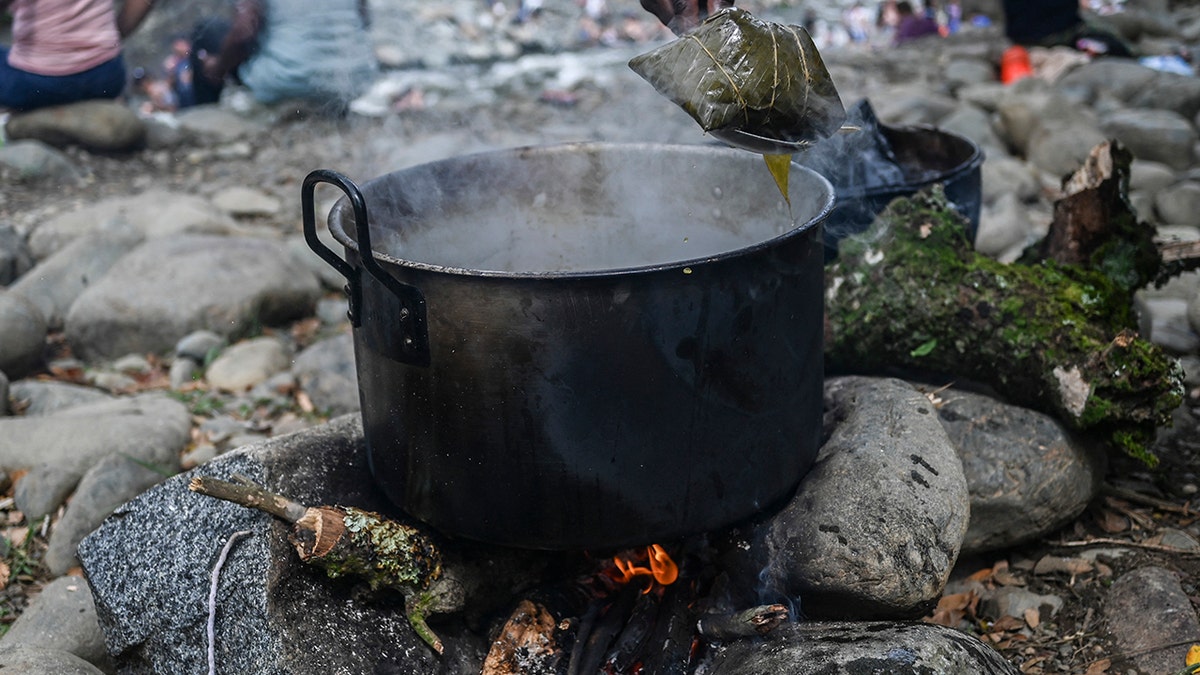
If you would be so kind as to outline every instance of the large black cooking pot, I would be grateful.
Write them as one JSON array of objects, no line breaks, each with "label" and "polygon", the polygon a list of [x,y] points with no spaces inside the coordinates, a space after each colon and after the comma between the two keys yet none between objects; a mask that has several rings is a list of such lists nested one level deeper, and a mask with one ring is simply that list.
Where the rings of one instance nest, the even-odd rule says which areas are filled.
[{"label": "large black cooking pot", "polygon": [[[357,186],[338,174],[316,170],[303,187],[304,228],[309,245],[347,278],[366,441],[374,479],[395,504],[446,533],[506,545],[546,549],[613,548],[660,541],[735,523],[790,493],[816,457],[822,412],[823,279],[821,222],[833,207],[832,187],[822,176],[796,165],[791,172],[790,214],[760,157],[746,152],[701,146],[575,144],[499,151],[453,158],[392,173]],[[328,217],[330,232],[344,247],[345,260],[317,240],[313,200],[315,186],[326,181],[346,192]]]}]

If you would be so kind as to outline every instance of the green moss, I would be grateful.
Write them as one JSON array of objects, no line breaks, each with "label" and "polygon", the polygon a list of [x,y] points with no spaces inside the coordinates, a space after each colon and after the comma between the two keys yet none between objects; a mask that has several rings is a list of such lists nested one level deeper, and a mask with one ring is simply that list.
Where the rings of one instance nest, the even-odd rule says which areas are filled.
[{"label": "green moss", "polygon": [[[931,192],[892,202],[863,239],[842,241],[838,260],[827,269],[827,285],[837,288],[826,307],[830,328],[825,359],[830,372],[874,372],[895,366],[947,373],[993,384],[1004,396],[1054,415],[1076,428],[1109,436],[1115,447],[1145,460],[1155,426],[1169,425],[1171,412],[1182,400],[1182,378],[1177,364],[1158,347],[1135,337],[1115,346],[1114,338],[1134,325],[1130,292],[1117,280],[1128,283],[1127,266],[1138,257],[1128,252],[1104,254],[1104,269],[1089,269],[1047,261],[1009,265],[975,253],[966,239],[967,225],[936,187]],[[1059,366],[1087,373],[1093,388],[1082,413],[1068,409],[1052,370]]]}]

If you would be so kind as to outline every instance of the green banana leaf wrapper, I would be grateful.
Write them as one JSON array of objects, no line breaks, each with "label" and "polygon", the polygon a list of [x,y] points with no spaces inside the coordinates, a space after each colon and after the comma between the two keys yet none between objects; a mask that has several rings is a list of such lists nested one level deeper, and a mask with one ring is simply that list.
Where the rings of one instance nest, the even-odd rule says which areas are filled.
[{"label": "green banana leaf wrapper", "polygon": [[812,144],[835,133],[847,118],[841,99],[813,41],[803,27],[763,21],[741,8],[727,8],[715,13],[694,30],[669,43],[632,59],[628,65],[663,95],[684,109],[707,132],[734,131],[756,137],[800,145]]}]

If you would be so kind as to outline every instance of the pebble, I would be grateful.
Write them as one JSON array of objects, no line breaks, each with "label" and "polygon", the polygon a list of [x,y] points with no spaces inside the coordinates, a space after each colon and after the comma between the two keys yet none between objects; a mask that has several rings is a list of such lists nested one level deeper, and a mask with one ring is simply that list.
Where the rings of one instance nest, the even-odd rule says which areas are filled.
[{"label": "pebble", "polygon": [[268,217],[279,213],[281,206],[280,200],[256,189],[242,186],[233,186],[219,191],[213,195],[212,200],[215,206],[235,217]]},{"label": "pebble", "polygon": [[62,410],[90,403],[113,400],[111,395],[91,387],[63,382],[32,379],[24,379],[12,383],[10,393],[12,400],[20,406],[25,417],[36,417],[46,415]]},{"label": "pebble", "polygon": [[1149,673],[1172,673],[1180,671],[1191,643],[1200,643],[1200,625],[1194,608],[1175,573],[1161,567],[1149,566],[1128,572],[1114,581],[1104,607],[1109,632],[1115,640],[1118,652],[1126,655],[1139,671]]},{"label": "pebble", "polygon": [[214,359],[205,371],[205,378],[212,387],[229,392],[243,392],[266,380],[273,375],[282,371],[289,367],[291,361],[288,347],[279,339],[272,337],[261,337],[233,344]]},{"label": "pebble", "polygon": [[338,415],[359,410],[360,405],[352,335],[348,332],[312,344],[297,355],[293,368],[300,387],[309,397],[316,409]]},{"label": "pebble", "polygon": [[45,183],[54,185],[77,186],[83,183],[84,177],[75,164],[62,152],[37,140],[19,140],[0,146],[0,175],[10,184],[25,182]]},{"label": "pebble", "polygon": [[0,342],[0,369],[16,378],[25,376],[42,366],[46,335],[48,331],[46,319],[38,309],[22,295],[0,289],[0,334],[4,334],[4,340]]},{"label": "pebble", "polygon": [[226,344],[226,338],[214,332],[206,330],[199,330],[187,334],[176,343],[174,351],[177,356],[188,359],[198,364],[207,364]]},{"label": "pebble", "polygon": [[11,672],[27,675],[105,675],[103,671],[81,658],[65,651],[35,647],[15,646],[0,649],[0,668],[11,669]]},{"label": "pebble", "polygon": [[0,286],[7,286],[23,275],[35,265],[35,260],[24,237],[10,224],[0,223]]},{"label": "pebble", "polygon": [[0,639],[0,649],[25,646],[43,649],[51,649],[72,654],[104,670],[111,670],[112,665],[106,649],[89,586],[82,576],[69,575],[59,577],[46,585]]}]

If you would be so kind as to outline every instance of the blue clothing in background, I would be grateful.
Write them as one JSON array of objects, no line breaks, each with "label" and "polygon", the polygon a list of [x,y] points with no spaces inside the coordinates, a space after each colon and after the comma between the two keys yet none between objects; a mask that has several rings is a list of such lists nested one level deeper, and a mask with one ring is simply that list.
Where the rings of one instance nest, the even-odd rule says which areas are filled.
[{"label": "blue clothing in background", "polygon": [[73,75],[45,76],[17,69],[8,64],[8,48],[0,46],[0,106],[21,110],[65,104],[92,99],[112,99],[121,95],[126,83],[126,71],[123,59],[120,55],[113,59],[90,69]]}]

